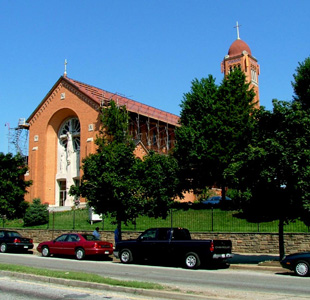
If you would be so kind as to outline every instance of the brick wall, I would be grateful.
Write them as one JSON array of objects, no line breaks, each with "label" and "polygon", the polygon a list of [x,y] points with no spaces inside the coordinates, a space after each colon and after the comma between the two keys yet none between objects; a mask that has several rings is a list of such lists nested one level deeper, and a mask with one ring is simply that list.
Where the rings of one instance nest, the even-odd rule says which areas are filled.
[{"label": "brick wall", "polygon": [[[192,233],[192,239],[228,239],[232,240],[233,248],[233,252],[238,253],[269,253],[276,254],[279,252],[278,239],[278,235],[274,233]],[[296,252],[310,251],[310,233],[288,233],[284,235],[286,252],[288,254]],[[69,231],[53,230],[40,230],[18,229],[16,230],[24,236],[32,238],[36,244],[47,240],[51,240],[64,233]],[[114,243],[114,231],[101,231],[101,239]],[[138,237],[141,232],[123,232],[123,239],[134,239]]]}]

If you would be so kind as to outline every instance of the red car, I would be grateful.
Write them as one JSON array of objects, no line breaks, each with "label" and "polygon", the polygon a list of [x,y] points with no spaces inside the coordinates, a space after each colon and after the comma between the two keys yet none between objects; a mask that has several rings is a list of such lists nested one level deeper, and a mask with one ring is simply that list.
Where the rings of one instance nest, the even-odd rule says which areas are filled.
[{"label": "red car", "polygon": [[74,255],[79,260],[83,259],[86,256],[90,255],[94,255],[107,256],[113,254],[113,244],[106,241],[102,241],[97,238],[91,234],[68,233],[60,236],[55,239],[55,240],[43,242],[38,245],[37,250],[43,255],[41,256],[47,257],[53,254],[64,255]]}]

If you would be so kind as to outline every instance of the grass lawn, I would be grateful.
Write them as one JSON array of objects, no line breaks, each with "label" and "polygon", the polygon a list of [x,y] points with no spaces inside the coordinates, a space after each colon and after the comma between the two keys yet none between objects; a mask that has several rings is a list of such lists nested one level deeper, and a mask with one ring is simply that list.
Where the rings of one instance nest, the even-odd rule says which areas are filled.
[{"label": "grass lawn", "polygon": [[[237,217],[237,211],[229,211],[218,209],[196,209],[190,208],[186,210],[180,209],[174,209],[166,220],[151,218],[143,216],[136,219],[136,224],[123,225],[123,230],[133,230],[142,231],[148,228],[155,227],[171,227],[184,227],[193,232],[255,232],[278,232],[278,221],[255,223],[249,222],[245,219]],[[112,224],[112,218],[105,218],[101,223],[90,224],[88,217],[88,209],[78,209],[76,210],[50,213],[49,224],[26,228],[73,230],[93,230],[98,226],[102,230],[110,230],[114,231],[116,225]],[[309,228],[302,222],[298,220],[285,226],[285,232],[309,232]],[[2,227],[9,228],[23,228],[23,220],[0,220]]]}]

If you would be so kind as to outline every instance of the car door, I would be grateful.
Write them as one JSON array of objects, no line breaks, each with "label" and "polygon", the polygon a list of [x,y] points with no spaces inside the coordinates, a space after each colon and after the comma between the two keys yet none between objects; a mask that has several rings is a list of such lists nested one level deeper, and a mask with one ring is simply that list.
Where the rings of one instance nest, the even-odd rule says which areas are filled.
[{"label": "car door", "polygon": [[170,250],[170,241],[171,229],[169,228],[158,228],[157,233],[157,241],[155,246],[154,244],[153,252],[153,256],[164,260],[169,258]]},{"label": "car door", "polygon": [[65,253],[63,254],[70,255],[75,255],[75,250],[78,244],[79,238],[80,237],[76,234],[69,234],[67,238],[64,242],[63,244]]},{"label": "car door", "polygon": [[53,254],[65,254],[63,249],[65,248],[65,241],[68,237],[68,234],[64,234],[58,237],[51,243],[50,248],[50,253]]},{"label": "car door", "polygon": [[158,259],[158,258],[162,257],[163,253],[164,244],[168,243],[166,242],[168,241],[161,239],[163,238],[158,239],[158,229],[154,228],[155,229],[150,229],[144,232],[140,237],[140,243],[138,246],[141,257],[152,260]]},{"label": "car door", "polygon": [[0,244],[5,241],[5,232],[4,231],[0,231]]}]

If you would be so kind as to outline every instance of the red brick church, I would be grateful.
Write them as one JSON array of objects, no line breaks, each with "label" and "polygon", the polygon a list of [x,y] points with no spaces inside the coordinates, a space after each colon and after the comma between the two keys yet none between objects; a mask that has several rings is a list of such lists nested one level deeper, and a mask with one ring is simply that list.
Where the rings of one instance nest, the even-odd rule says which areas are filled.
[{"label": "red brick church", "polygon": [[[27,120],[29,127],[29,155],[28,159],[29,171],[25,179],[33,181],[33,185],[29,188],[29,192],[26,196],[26,200],[31,201],[35,198],[40,198],[43,203],[48,203],[50,207],[56,207],[65,206],[70,207],[74,205],[74,198],[68,194],[70,186],[79,184],[81,176],[80,166],[83,158],[90,154],[95,152],[95,139],[99,132],[100,125],[99,114],[100,110],[113,100],[120,106],[125,105],[129,113],[130,118],[129,131],[136,143],[135,155],[142,157],[151,149],[161,153],[166,153],[174,147],[175,141],[174,131],[178,123],[179,117],[175,115],[130,99],[78,81],[67,77],[66,72],[60,77]],[[238,32],[238,39],[232,43],[222,63],[222,70],[226,76],[234,68],[239,67],[245,72],[247,80],[253,86],[256,93],[256,100],[259,101],[258,83],[259,67],[256,60],[252,55],[249,46],[239,38],[239,29]],[[190,200],[195,199],[192,194]]]}]

